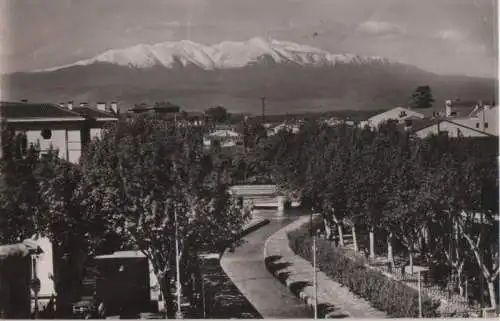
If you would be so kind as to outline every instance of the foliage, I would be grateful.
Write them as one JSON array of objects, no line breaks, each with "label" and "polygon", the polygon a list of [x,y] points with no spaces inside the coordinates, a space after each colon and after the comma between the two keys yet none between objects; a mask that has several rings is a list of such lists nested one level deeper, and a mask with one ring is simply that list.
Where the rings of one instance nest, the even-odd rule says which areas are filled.
[{"label": "foliage", "polygon": [[[498,233],[493,233],[490,238],[486,232],[498,223],[498,170],[497,166],[498,138],[452,138],[442,135],[419,139],[404,131],[394,123],[389,122],[376,129],[364,129],[342,125],[331,127],[310,121],[296,134],[286,132],[280,133],[268,140],[265,158],[278,184],[289,192],[301,195],[302,203],[322,213],[326,224],[338,226],[351,221],[361,236],[372,230],[377,237],[385,237],[388,245],[394,242],[398,255],[419,255],[428,265],[449,266],[446,275],[439,276],[439,281],[454,275],[456,286],[463,289],[464,279],[470,279],[469,286],[473,287],[481,272],[489,286],[490,297],[494,299],[494,282],[498,277],[498,251]],[[477,216],[483,212],[483,233],[478,227]]]},{"label": "foliage", "polygon": [[180,259],[187,263],[200,250],[213,250],[239,233],[249,217],[249,213],[232,201],[227,190],[224,162],[218,162],[215,156],[202,148],[202,130],[193,127],[177,128],[172,123],[145,117],[120,120],[115,127],[108,129],[101,139],[94,139],[81,159],[82,175],[82,182],[79,192],[82,196],[82,204],[88,216],[105,220],[104,225],[107,229],[119,235],[121,239],[130,241],[125,246],[134,247],[142,251],[151,261],[155,272],[162,282],[162,292],[168,297],[167,284],[168,278],[175,270],[175,240],[177,235],[179,242]]},{"label": "foliage", "polygon": [[426,108],[431,108],[434,101],[431,88],[427,85],[423,85],[417,87],[412,95],[412,99],[411,103],[412,107],[421,109]]},{"label": "foliage", "polygon": [[212,121],[216,122],[217,123],[224,123],[228,120],[230,115],[229,114],[225,107],[219,106],[214,106],[216,107],[212,107],[208,108],[205,112],[205,115],[210,117]]},{"label": "foliage", "polygon": [[[386,312],[389,316],[398,318],[407,317],[417,318],[419,313],[418,308],[418,295],[417,291],[383,275],[379,272],[367,268],[362,260],[355,259],[344,254],[340,248],[332,247],[329,242],[322,240],[317,240],[317,251],[318,265],[321,270],[334,280],[346,286],[356,294],[365,298],[372,303],[374,307]],[[305,225],[297,230],[289,233],[288,235],[290,246],[295,252],[310,261],[312,257],[311,249],[312,241],[307,231],[308,227]],[[430,299],[424,296],[422,300],[423,317],[438,317],[437,310],[439,306],[439,302]]]},{"label": "foliage", "polygon": [[5,129],[2,133],[3,151],[3,156],[0,162],[0,202],[2,205],[0,209],[0,244],[9,244],[18,243],[32,236],[35,232],[37,228],[36,223],[36,215],[38,203],[37,190],[37,181],[34,173],[38,162],[39,154],[34,146],[27,146],[25,135],[16,133]]}]

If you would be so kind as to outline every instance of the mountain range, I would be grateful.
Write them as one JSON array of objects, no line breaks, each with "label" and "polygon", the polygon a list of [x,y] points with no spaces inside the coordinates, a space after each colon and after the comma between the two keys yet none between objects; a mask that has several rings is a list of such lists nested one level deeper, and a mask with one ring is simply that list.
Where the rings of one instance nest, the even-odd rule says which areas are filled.
[{"label": "mountain range", "polygon": [[202,110],[215,105],[222,105],[232,112],[254,112],[260,110],[261,97],[267,97],[267,112],[272,113],[288,113],[300,111],[322,111],[340,109],[378,109],[408,104],[412,92],[417,86],[426,84],[431,86],[438,107],[446,99],[491,99],[495,94],[495,80],[463,76],[443,76],[422,70],[414,66],[393,61],[383,57],[363,56],[351,54],[335,54],[313,47],[286,41],[253,38],[243,42],[226,41],[209,46],[190,41],[168,42],[150,45],[142,44],[127,48],[109,50],[94,57],[66,65],[28,72],[18,72],[2,76],[2,83],[6,85],[2,99],[58,102],[68,100],[92,102],[118,100],[123,109],[142,102],[169,101],[180,105],[187,110]]}]

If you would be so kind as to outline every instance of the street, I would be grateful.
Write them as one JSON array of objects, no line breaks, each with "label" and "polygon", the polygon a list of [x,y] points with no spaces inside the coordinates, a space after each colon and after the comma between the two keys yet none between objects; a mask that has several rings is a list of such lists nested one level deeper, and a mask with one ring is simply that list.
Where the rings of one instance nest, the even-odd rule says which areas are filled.
[{"label": "street", "polygon": [[280,229],[295,220],[297,216],[292,214],[281,220],[276,220],[276,210],[266,210],[262,211],[257,211],[256,215],[271,219],[271,223],[244,237],[244,243],[236,248],[234,252],[227,251],[223,256],[221,260],[221,265],[223,269],[240,291],[262,316],[264,318],[310,318],[311,314],[307,310],[305,305],[301,302],[282,284],[269,273],[264,264],[263,252],[266,239]]}]

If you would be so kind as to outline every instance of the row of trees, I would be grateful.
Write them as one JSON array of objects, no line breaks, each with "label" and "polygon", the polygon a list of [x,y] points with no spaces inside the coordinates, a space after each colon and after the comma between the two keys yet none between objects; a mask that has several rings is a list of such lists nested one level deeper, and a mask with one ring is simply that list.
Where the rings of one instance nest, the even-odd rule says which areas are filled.
[{"label": "row of trees", "polygon": [[[227,191],[232,164],[213,152],[203,149],[203,129],[192,127],[178,128],[167,122],[146,117],[137,117],[123,120],[105,130],[101,138],[93,140],[84,152],[79,165],[70,164],[58,158],[55,151],[41,158],[35,146],[27,146],[25,138],[21,135],[14,137],[8,130],[4,134],[4,156],[1,162],[0,200],[3,204],[0,215],[0,240],[1,244],[18,242],[35,234],[48,235],[57,248],[58,255],[70,261],[82,263],[89,254],[125,249],[136,249],[142,251],[151,261],[159,281],[169,316],[173,313],[172,286],[175,274],[176,236],[179,241],[180,264],[189,270],[189,265],[196,264],[199,251],[217,250],[240,233],[250,214],[249,210],[234,202]],[[74,263],[80,267],[79,280],[82,276],[81,264]]]},{"label": "row of trees", "polygon": [[389,261],[394,268],[394,252],[401,247],[411,262],[416,254],[428,261],[447,265],[456,277],[456,284],[462,293],[465,279],[482,275],[488,286],[491,306],[497,305],[495,284],[499,274],[498,241],[498,172],[497,165],[498,139],[453,139],[441,134],[422,141],[403,131],[394,123],[388,123],[375,130],[354,128],[346,126],[331,127],[309,122],[297,135],[282,131],[270,141],[263,160],[269,163],[276,179],[283,189],[301,197],[303,202],[322,213],[327,232],[336,227],[342,246],[344,225],[350,223],[354,245],[357,251],[359,237],[356,232],[366,232],[369,236],[369,254],[373,258],[375,254],[376,235],[385,245]]}]

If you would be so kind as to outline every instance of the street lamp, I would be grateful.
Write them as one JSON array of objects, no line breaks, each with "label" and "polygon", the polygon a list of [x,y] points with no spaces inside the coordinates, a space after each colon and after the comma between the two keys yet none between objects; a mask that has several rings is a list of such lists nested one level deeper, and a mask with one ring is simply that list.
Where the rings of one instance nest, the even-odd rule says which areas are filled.
[{"label": "street lamp", "polygon": [[311,210],[310,219],[310,234],[312,238],[313,265],[313,277],[314,299],[314,307],[313,305],[314,313],[314,319],[316,320],[318,317],[318,313],[317,308],[318,304],[317,293],[317,279],[316,258],[316,234],[314,230],[313,232],[313,214]]},{"label": "street lamp", "polygon": [[180,276],[180,266],[179,249],[178,228],[177,211],[175,205],[174,204],[174,209],[175,231],[175,235],[176,257],[176,284],[177,292],[177,310],[175,315],[176,319],[183,319],[183,315],[181,309],[181,298],[182,294]]}]

